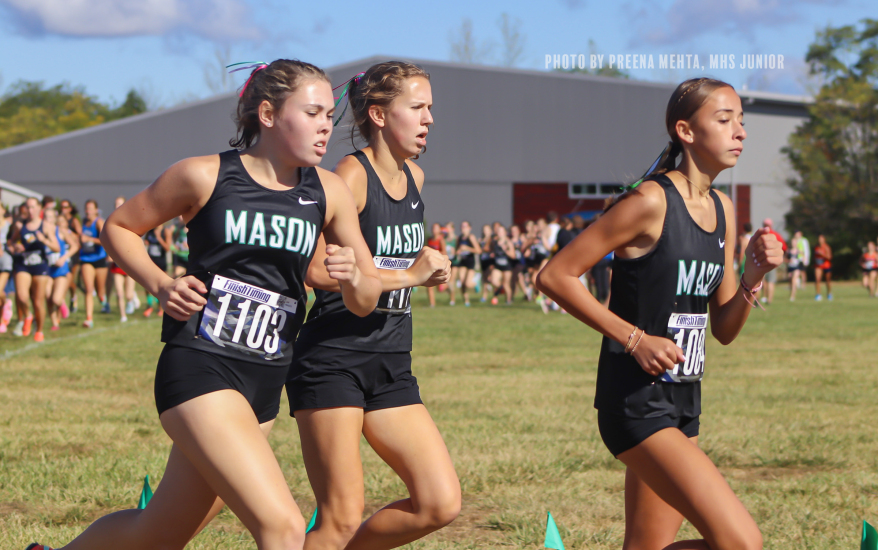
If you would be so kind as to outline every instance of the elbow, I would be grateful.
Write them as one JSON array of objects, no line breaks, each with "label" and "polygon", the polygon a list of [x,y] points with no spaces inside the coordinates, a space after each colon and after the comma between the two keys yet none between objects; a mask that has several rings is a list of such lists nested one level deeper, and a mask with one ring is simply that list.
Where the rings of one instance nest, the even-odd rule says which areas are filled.
[{"label": "elbow", "polygon": [[724,346],[727,346],[733,342],[737,334],[731,334],[723,331],[712,329],[711,332],[714,337],[718,342]]},{"label": "elbow", "polygon": [[553,283],[551,275],[548,270],[544,268],[537,275],[535,279],[535,285],[538,290],[544,294],[551,295],[552,291],[552,283]]}]

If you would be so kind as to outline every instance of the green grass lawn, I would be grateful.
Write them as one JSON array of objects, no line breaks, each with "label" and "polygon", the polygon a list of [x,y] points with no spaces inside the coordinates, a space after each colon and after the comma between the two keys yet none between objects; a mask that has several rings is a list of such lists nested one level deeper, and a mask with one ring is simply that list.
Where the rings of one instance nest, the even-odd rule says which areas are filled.
[{"label": "green grass lawn", "polygon": [[[420,548],[542,547],[547,510],[555,517],[567,548],[618,549],[623,538],[623,468],[606,450],[599,438],[593,402],[599,335],[564,314],[543,315],[535,305],[448,307],[446,293],[435,310],[427,308],[425,291],[414,294],[415,335],[414,366],[424,400],[445,437],[460,477],[464,496],[463,513],[451,526],[410,546]],[[853,283],[836,285],[834,302],[814,303],[812,286],[791,304],[784,284],[769,312],[754,311],[740,337],[728,348],[709,340],[704,386],[701,446],[718,465],[763,530],[767,549],[858,549],[861,520],[878,521],[878,300],[866,298],[866,291]],[[116,315],[97,315],[94,330],[81,329],[79,313],[38,346],[30,338],[0,337],[0,549],[22,549],[33,540],[60,547],[102,514],[136,505],[144,474],[159,483],[170,444],[157,419],[152,392],[153,371],[160,349],[158,320],[134,317],[123,326]],[[285,395],[271,441],[302,512],[310,516],[314,502],[302,463],[295,421],[288,416]],[[404,485],[364,444],[367,513],[406,495]],[[234,516],[225,510],[189,547],[200,549],[255,547],[251,538]],[[680,536],[696,536],[687,525]]]}]

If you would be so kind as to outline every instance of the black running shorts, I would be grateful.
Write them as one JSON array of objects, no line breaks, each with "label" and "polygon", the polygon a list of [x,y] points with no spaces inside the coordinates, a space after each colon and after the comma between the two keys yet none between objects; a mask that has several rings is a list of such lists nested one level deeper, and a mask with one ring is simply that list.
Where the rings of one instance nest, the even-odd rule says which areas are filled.
[{"label": "black running shorts", "polygon": [[190,348],[168,344],[164,347],[158,362],[154,386],[156,404],[159,414],[196,397],[221,390],[229,389],[237,391],[247,399],[260,424],[275,419],[279,410],[281,392],[288,373],[287,363],[280,365],[270,365],[232,359]]},{"label": "black running shorts", "polygon": [[286,386],[293,417],[297,410],[348,406],[363,408],[365,412],[422,403],[416,377],[411,374],[411,352],[377,353],[356,351],[313,345],[304,349],[294,357]]},{"label": "black running shorts", "polygon": [[605,444],[612,454],[616,456],[638,445],[657,432],[666,428],[679,428],[689,439],[699,434],[700,421],[698,416],[692,417],[681,416],[675,417],[668,415],[650,418],[634,418],[598,410],[598,425],[600,434]]}]

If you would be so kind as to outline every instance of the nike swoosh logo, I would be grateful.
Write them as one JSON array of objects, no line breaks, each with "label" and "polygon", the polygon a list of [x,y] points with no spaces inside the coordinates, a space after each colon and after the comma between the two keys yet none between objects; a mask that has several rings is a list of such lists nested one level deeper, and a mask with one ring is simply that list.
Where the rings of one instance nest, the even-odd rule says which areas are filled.
[{"label": "nike swoosh logo", "polygon": [[725,242],[724,240],[719,239],[719,246],[720,248],[724,248]]},{"label": "nike swoosh logo", "polygon": [[416,209],[419,204],[420,204],[420,201],[417,202],[413,203],[412,204],[412,209]]},{"label": "nike swoosh logo", "polygon": [[302,205],[308,205],[315,204],[318,202],[316,201],[305,201],[301,196],[299,199],[299,203]]}]

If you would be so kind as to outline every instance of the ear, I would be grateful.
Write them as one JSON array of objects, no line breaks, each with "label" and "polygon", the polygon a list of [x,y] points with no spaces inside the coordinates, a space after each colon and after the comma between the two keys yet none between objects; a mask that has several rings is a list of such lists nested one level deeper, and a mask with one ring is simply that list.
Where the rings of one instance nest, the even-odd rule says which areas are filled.
[{"label": "ear", "polygon": [[681,142],[691,144],[694,142],[694,134],[692,130],[691,126],[688,121],[683,120],[679,120],[675,125],[675,130]]},{"label": "ear", "polygon": [[368,110],[367,115],[376,126],[380,128],[384,127],[386,123],[384,110],[378,105],[371,105]]},{"label": "ear", "polygon": [[276,114],[271,104],[267,100],[263,100],[258,107],[257,112],[257,117],[260,123],[264,126],[270,128],[273,126],[274,120]]}]

